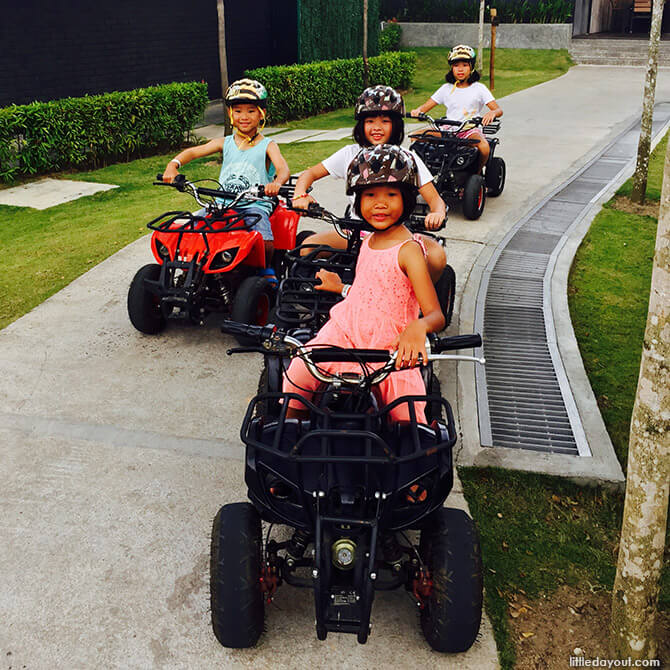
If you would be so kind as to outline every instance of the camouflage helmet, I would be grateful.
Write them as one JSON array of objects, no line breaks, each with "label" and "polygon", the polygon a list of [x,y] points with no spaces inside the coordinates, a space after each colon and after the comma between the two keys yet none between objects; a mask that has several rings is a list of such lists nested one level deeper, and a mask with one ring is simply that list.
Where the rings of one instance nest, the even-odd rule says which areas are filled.
[{"label": "camouflage helmet", "polygon": [[356,105],[354,114],[356,121],[364,117],[362,115],[383,113],[386,114],[398,114],[402,118],[405,112],[404,102],[401,96],[392,87],[381,85],[366,88],[359,97]]},{"label": "camouflage helmet", "polygon": [[453,47],[448,54],[448,63],[451,64],[458,61],[469,61],[473,67],[476,57],[476,53],[474,49],[467,45],[461,44]]},{"label": "camouflage helmet", "polygon": [[268,94],[266,88],[259,82],[255,80],[244,78],[234,82],[228,87],[225,97],[225,104],[229,106],[240,103],[247,103],[254,104],[260,107],[266,107]]},{"label": "camouflage helmet", "polygon": [[363,148],[351,162],[347,172],[347,195],[351,195],[360,190],[375,185],[403,184],[414,189],[418,189],[418,173],[415,160],[410,152],[396,145],[382,144],[371,147]]}]

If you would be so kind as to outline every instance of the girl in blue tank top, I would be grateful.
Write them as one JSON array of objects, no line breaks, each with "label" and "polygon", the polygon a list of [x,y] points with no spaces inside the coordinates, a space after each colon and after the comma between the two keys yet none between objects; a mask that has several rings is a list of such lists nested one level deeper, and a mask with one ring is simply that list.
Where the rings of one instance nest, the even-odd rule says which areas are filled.
[{"label": "girl in blue tank top", "polygon": [[[169,162],[163,174],[163,181],[171,183],[178,173],[178,169],[192,160],[221,152],[223,157],[219,180],[225,191],[237,193],[257,184],[265,184],[265,194],[269,196],[277,195],[280,186],[288,181],[290,174],[288,166],[276,143],[260,133],[265,123],[267,92],[263,85],[253,80],[243,79],[235,82],[228,88],[225,99],[231,123],[235,130],[233,135],[212,140],[202,145],[185,149]],[[251,225],[252,229],[259,231],[265,241],[266,269],[262,271],[271,281],[274,276],[271,264],[274,249],[272,231],[269,217],[273,209],[272,203],[265,201],[251,201],[247,204],[240,202],[235,208],[239,213],[259,215],[260,219]]]}]

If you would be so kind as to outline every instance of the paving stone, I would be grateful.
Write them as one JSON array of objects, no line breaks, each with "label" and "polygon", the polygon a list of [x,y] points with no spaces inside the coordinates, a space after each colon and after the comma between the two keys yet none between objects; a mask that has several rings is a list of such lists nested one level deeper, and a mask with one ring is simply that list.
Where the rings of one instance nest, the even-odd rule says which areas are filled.
[{"label": "paving stone", "polygon": [[273,136],[274,141],[280,144],[290,143],[300,141],[312,136],[322,134],[328,131],[318,130],[297,129],[281,133]]},{"label": "paving stone", "polygon": [[118,185],[47,178],[37,181],[6,189],[0,190],[0,204],[21,207],[27,207],[42,210],[67,202],[99,192],[118,188]]},{"label": "paving stone", "polygon": [[353,129],[350,127],[348,128],[341,128],[329,131],[321,132],[317,135],[309,137],[304,139],[303,142],[312,142],[332,140],[339,140],[351,137]]}]

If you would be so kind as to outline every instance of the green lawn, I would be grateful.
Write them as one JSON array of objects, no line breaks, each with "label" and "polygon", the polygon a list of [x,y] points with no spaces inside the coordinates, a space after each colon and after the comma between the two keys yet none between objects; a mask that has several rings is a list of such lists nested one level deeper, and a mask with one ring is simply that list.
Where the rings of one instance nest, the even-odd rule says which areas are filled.
[{"label": "green lawn", "polygon": [[[513,668],[516,648],[509,633],[508,602],[522,590],[531,598],[552,593],[562,584],[609,592],[614,580],[619,533],[623,508],[623,494],[605,491],[602,487],[585,488],[558,478],[492,469],[465,468],[460,470],[465,494],[480,531],[485,569],[486,607],[491,618],[503,668]],[[595,218],[575,258],[569,280],[569,301],[572,321],[589,378],[623,469],[626,465],[630,419],[637,383],[643,337],[646,321],[657,219],[616,210],[613,200]],[[666,140],[653,153],[649,171],[648,200],[659,201]],[[665,560],[659,604],[662,610],[670,610],[670,564]],[[631,191],[629,181],[618,192],[625,195]]]}]

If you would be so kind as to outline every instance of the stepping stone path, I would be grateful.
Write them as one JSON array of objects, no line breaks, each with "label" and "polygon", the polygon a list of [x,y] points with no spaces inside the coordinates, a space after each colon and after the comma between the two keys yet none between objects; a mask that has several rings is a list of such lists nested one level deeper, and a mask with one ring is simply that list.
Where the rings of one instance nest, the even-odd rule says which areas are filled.
[{"label": "stepping stone path", "polygon": [[0,204],[21,207],[27,207],[42,210],[89,195],[99,192],[118,188],[118,185],[48,178],[18,186],[0,190]]}]

